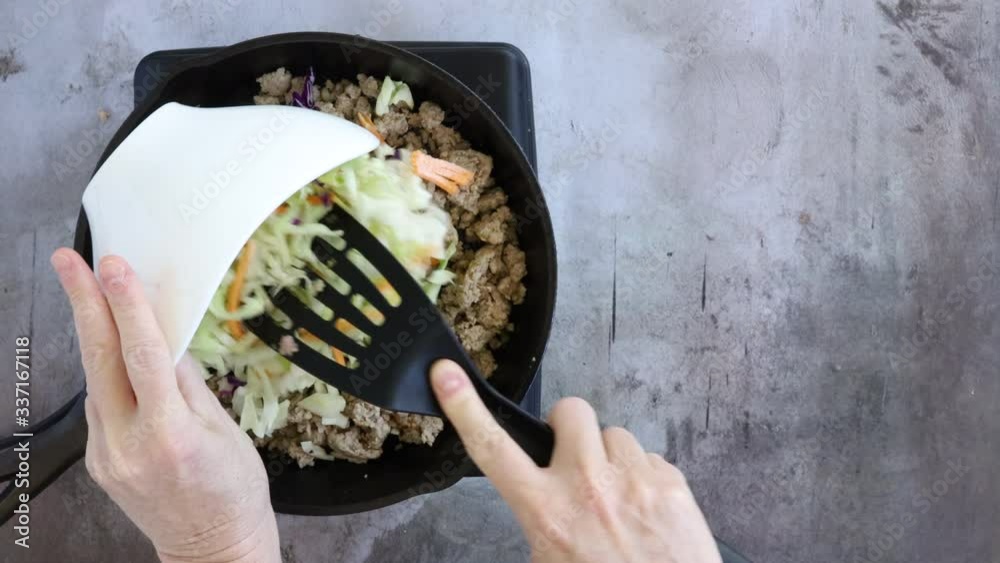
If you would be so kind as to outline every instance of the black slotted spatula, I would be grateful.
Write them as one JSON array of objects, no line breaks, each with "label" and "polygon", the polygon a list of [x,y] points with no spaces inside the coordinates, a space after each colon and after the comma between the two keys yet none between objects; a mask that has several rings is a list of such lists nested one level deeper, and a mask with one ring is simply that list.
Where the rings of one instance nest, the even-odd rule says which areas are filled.
[{"label": "black slotted spatula", "polygon": [[[324,287],[315,297],[333,312],[333,319],[325,320],[286,288],[272,295],[272,303],[292,322],[274,320],[267,312],[245,322],[246,327],[270,347],[282,353],[294,364],[327,383],[377,406],[390,410],[442,417],[443,413],[429,385],[429,368],[438,359],[451,359],[467,372],[476,390],[500,426],[541,466],[549,465],[555,439],[550,427],[495,390],[480,374],[440,312],[405,268],[380,241],[346,211],[335,204],[322,222],[340,233],[347,246],[338,248],[317,236],[311,248],[318,259],[348,286],[339,288],[312,271],[306,271],[310,279],[324,281]],[[347,254],[352,249],[363,257],[388,283],[399,299],[387,299],[383,292]],[[368,335],[367,344],[360,343],[343,332],[346,323],[350,331],[360,331]],[[317,339],[323,343],[320,349],[335,349],[348,356],[326,354],[315,349]],[[366,313],[355,304],[361,299],[367,302]]]}]

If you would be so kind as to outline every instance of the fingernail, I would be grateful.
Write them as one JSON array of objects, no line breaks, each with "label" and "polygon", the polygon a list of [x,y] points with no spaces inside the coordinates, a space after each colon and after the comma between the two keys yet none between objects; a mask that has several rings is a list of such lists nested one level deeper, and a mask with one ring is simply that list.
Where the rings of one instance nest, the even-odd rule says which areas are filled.
[{"label": "fingernail", "polygon": [[55,271],[59,274],[64,274],[71,270],[72,264],[70,258],[60,251],[56,251],[50,258],[50,262]]},{"label": "fingernail", "polygon": [[102,284],[107,291],[117,293],[123,291],[125,287],[125,277],[126,273],[125,268],[119,259],[112,257],[105,257],[100,263],[99,267]]},{"label": "fingernail", "polygon": [[467,377],[457,365],[450,361],[439,361],[432,368],[431,378],[433,387],[441,397],[446,397],[453,395],[465,386],[468,381]]}]

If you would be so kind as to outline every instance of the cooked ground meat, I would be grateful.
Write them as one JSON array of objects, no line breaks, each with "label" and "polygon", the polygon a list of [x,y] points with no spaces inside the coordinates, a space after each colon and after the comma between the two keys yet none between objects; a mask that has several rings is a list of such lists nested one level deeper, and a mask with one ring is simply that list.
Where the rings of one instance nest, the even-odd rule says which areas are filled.
[{"label": "cooked ground meat", "polygon": [[405,143],[403,138],[409,131],[409,124],[406,115],[401,111],[391,111],[385,115],[374,118],[375,125],[384,138],[386,143],[395,147],[403,146]]},{"label": "cooked ground meat", "polygon": [[488,244],[497,245],[505,242],[507,234],[507,226],[512,219],[512,214],[510,210],[507,206],[501,206],[495,211],[480,219],[469,228],[479,240]]},{"label": "cooked ground meat", "polygon": [[254,97],[254,101],[256,105],[278,105],[283,103],[283,99],[276,96],[264,95],[258,95]]},{"label": "cooked ground meat", "polygon": [[419,107],[418,112],[409,116],[410,125],[415,128],[429,131],[441,125],[446,117],[444,110],[438,105],[432,102],[423,102]]},{"label": "cooked ground meat", "polygon": [[336,109],[335,105],[328,101],[320,101],[316,103],[317,109],[322,112],[336,115],[343,117]]},{"label": "cooked ground meat", "polygon": [[334,103],[334,113],[346,119],[354,119],[354,109],[355,101],[346,94],[342,94],[337,96]]},{"label": "cooked ground meat", "polygon": [[373,99],[377,97],[381,87],[380,81],[373,77],[370,77],[364,74],[359,74],[357,77],[359,86],[363,95]]},{"label": "cooked ground meat", "polygon": [[472,171],[475,175],[471,185],[458,191],[455,195],[448,195],[448,201],[465,210],[474,213],[478,212],[478,202],[484,188],[490,186],[493,162],[491,157],[474,150],[452,150],[441,151],[440,157]]},{"label": "cooked ground meat", "polygon": [[501,189],[493,189],[481,195],[477,204],[478,212],[481,214],[492,211],[507,203],[507,196]]},{"label": "cooked ground meat", "polygon": [[[498,368],[493,352],[505,343],[514,327],[510,322],[511,306],[522,303],[525,293],[526,259],[518,245],[513,215],[507,204],[507,196],[492,178],[493,161],[491,156],[473,150],[458,132],[444,124],[446,113],[439,105],[425,100],[416,111],[396,103],[384,116],[372,116],[377,129],[391,147],[426,151],[432,156],[447,160],[475,173],[472,183],[452,196],[427,184],[436,202],[452,216],[458,248],[449,265],[456,274],[455,282],[442,290],[438,305],[481,372],[488,377]],[[291,393],[288,424],[268,438],[255,438],[256,445],[287,454],[301,466],[312,465],[315,458],[301,449],[301,442],[308,440],[330,452],[335,457],[359,463],[380,457],[387,436],[396,434],[403,443],[432,445],[444,426],[442,419],[387,411],[345,394],[347,404],[343,412],[351,424],[346,428],[322,424],[320,418],[298,406],[304,395]],[[355,82],[326,80],[321,86],[313,86],[317,110],[355,121],[359,113],[371,113],[382,83],[379,79],[359,73]],[[254,97],[255,104],[291,103],[292,92],[301,92],[305,81],[282,68],[259,77],[260,94]],[[226,405],[232,392],[220,375],[208,382]]]},{"label": "cooked ground meat", "polygon": [[490,377],[497,367],[495,359],[492,353],[488,350],[478,350],[471,355],[472,359],[484,377]]},{"label": "cooked ground meat", "polygon": [[432,154],[438,155],[447,160],[452,160],[448,157],[444,155],[449,152],[455,150],[460,150],[469,148],[469,144],[464,140],[458,132],[451,128],[443,125],[440,125],[429,130],[425,140],[425,144]]},{"label": "cooked ground meat", "polygon": [[444,422],[441,418],[427,417],[404,413],[390,413],[389,423],[394,432],[398,434],[402,442],[414,444],[432,445],[438,434],[444,429]]},{"label": "cooked ground meat", "polygon": [[283,67],[273,72],[265,74],[257,79],[260,86],[260,94],[264,96],[283,97],[289,90],[291,86],[292,75]]}]

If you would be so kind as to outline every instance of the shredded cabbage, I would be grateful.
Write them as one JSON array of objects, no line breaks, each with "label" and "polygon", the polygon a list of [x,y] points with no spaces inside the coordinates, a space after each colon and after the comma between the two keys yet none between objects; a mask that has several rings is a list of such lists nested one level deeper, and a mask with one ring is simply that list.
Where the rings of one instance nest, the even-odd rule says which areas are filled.
[{"label": "shredded cabbage", "polygon": [[408,85],[401,82],[396,82],[396,88],[390,101],[390,107],[398,103],[401,103],[405,105],[410,109],[414,109],[414,100],[410,89]]},{"label": "shredded cabbage", "polygon": [[[348,426],[348,419],[342,413],[346,405],[345,399],[341,396],[337,390],[331,388],[329,392],[325,393],[317,392],[301,400],[299,404],[301,407],[319,416],[324,420],[324,424],[330,424],[345,428]],[[329,420],[332,422],[325,422]]]},{"label": "shredded cabbage", "polygon": [[[446,268],[457,238],[449,215],[434,203],[429,187],[410,169],[408,156],[400,159],[393,148],[383,145],[376,150],[333,169],[298,191],[262,223],[252,237],[257,248],[243,285],[239,308],[230,312],[226,307],[226,293],[235,276],[235,267],[229,269],[213,298],[188,351],[215,374],[231,374],[246,384],[233,391],[232,404],[242,429],[264,438],[288,424],[289,394],[299,392],[306,396],[298,404],[319,417],[323,424],[346,428],[350,422],[343,413],[346,402],[339,392],[291,363],[248,332],[237,340],[227,329],[227,321],[249,319],[267,311],[278,322],[289,327],[287,318],[274,308],[266,288],[287,288],[323,317],[332,319],[332,312],[313,297],[325,284],[310,282],[305,270],[314,270],[335,287],[344,284],[313,253],[310,246],[317,236],[342,249],[343,242],[338,233],[318,221],[338,202],[381,240],[435,302],[442,286],[451,282],[455,275]],[[382,92],[388,84],[387,104],[412,98],[406,85],[386,79]],[[376,282],[378,272],[359,255],[347,257]],[[321,447],[303,442],[304,451],[324,460],[329,457]],[[296,340],[294,346],[308,345],[331,357],[332,351],[318,343]],[[363,300],[354,303],[364,310]],[[356,337],[360,342],[366,337],[359,333]],[[392,302],[392,290],[385,296]]]},{"label": "shredded cabbage", "polygon": [[388,113],[390,107],[397,103],[401,103],[412,109],[414,108],[414,102],[411,91],[408,85],[402,82],[393,82],[390,77],[386,77],[383,82],[381,89],[376,99],[375,112],[376,116],[382,116]]},{"label": "shredded cabbage", "polygon": [[311,441],[301,441],[300,446],[304,452],[316,458],[331,461],[335,459],[332,455],[328,453],[324,448],[315,444]]}]

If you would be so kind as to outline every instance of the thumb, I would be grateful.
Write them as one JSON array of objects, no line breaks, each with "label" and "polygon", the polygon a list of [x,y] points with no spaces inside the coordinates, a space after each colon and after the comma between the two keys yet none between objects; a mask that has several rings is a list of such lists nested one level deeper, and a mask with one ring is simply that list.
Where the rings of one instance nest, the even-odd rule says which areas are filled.
[{"label": "thumb", "polygon": [[446,415],[456,429],[470,457],[482,471],[494,484],[502,496],[512,504],[524,489],[527,480],[542,478],[541,470],[500,426],[478,395],[469,377],[459,365],[449,360],[439,360],[432,366],[430,377],[433,391]]}]

